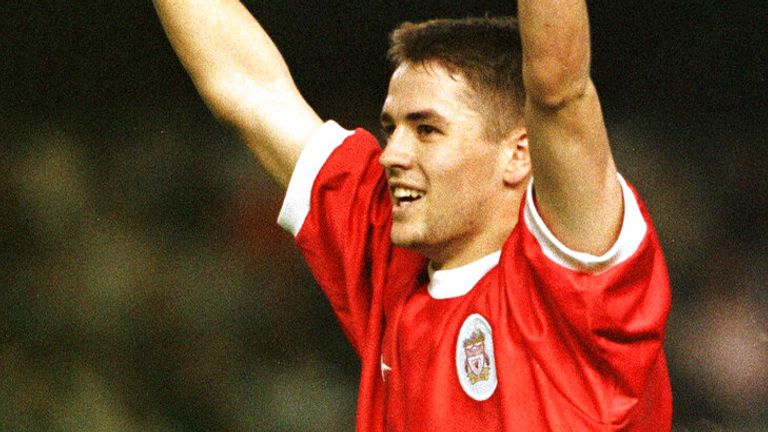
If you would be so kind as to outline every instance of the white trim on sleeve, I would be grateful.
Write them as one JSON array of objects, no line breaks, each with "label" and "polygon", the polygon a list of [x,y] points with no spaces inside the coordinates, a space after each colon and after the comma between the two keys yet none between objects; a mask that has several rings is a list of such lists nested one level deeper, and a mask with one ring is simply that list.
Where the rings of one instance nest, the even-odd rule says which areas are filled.
[{"label": "white trim on sleeve", "polygon": [[287,189],[285,198],[277,220],[278,224],[289,232],[295,237],[300,230],[309,212],[312,187],[318,174],[332,152],[348,137],[355,132],[343,128],[334,121],[328,121],[318,128],[312,135],[302,151],[293,172]]},{"label": "white trim on sleeve", "polygon": [[644,238],[647,230],[647,225],[640,210],[635,196],[623,178],[619,174],[618,179],[622,188],[624,204],[624,213],[621,231],[617,240],[614,244],[605,254],[598,256],[587,253],[572,250],[559,241],[544,223],[535,206],[533,194],[533,181],[529,184],[525,202],[524,217],[527,227],[537,240],[545,256],[558,264],[575,271],[585,271],[596,273],[604,271],[624,261],[636,252]]}]

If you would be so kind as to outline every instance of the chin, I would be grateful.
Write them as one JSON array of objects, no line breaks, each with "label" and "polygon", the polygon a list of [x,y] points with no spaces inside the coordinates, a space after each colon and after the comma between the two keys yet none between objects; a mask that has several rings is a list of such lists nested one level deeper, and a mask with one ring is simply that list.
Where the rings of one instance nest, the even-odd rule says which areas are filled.
[{"label": "chin", "polygon": [[404,248],[413,249],[418,249],[418,245],[422,242],[419,242],[419,236],[411,230],[403,229],[406,227],[397,227],[393,226],[390,236],[391,241],[393,245]]}]

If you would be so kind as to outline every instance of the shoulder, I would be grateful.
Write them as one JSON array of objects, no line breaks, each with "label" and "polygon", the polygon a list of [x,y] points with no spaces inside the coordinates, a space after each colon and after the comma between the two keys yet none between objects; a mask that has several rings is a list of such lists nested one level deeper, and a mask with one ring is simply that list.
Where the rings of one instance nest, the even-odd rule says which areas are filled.
[{"label": "shoulder", "polygon": [[328,121],[318,128],[308,140],[301,153],[292,174],[286,191],[286,195],[278,219],[278,224],[295,236],[300,229],[309,212],[312,193],[313,188],[321,176],[321,172],[333,171],[335,172],[356,167],[355,157],[366,154],[375,156],[380,149],[377,139],[371,134],[363,129],[347,130],[334,121]]},{"label": "shoulder", "polygon": [[600,273],[618,265],[630,259],[642,246],[651,228],[650,218],[635,189],[619,175],[618,180],[622,188],[623,206],[622,224],[618,236],[611,248],[605,253],[599,256],[574,250],[564,245],[552,232],[543,221],[537,210],[534,195],[534,182],[530,184],[525,196],[520,221],[517,227],[534,240],[531,245],[539,250],[548,260],[568,270],[589,273]]}]

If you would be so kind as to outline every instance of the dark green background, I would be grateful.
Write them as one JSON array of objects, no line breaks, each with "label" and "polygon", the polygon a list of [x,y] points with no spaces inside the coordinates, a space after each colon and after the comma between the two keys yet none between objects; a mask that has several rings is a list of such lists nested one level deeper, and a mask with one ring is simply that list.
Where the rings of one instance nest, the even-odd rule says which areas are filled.
[{"label": "dark green background", "polygon": [[[0,290],[0,431],[352,430],[358,366],[329,309],[287,236],[273,224],[283,195],[262,173],[246,150],[208,112],[171,51],[149,1],[6,1],[0,11]],[[673,283],[674,307],[668,329],[667,352],[674,386],[676,431],[764,431],[768,422],[768,195],[766,135],[768,3],[761,1],[614,1],[590,1],[593,32],[593,75],[599,89],[620,170],[637,186],[649,205],[667,254]],[[384,57],[388,29],[401,21],[433,17],[513,13],[515,5],[504,2],[372,2],[246,2],[280,46],[306,98],[324,116],[348,126],[374,127],[389,75]]]}]

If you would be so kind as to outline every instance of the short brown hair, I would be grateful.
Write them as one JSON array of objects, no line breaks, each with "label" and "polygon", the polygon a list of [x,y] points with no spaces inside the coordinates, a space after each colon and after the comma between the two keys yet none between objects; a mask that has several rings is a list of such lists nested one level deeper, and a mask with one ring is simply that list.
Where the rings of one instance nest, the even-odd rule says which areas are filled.
[{"label": "short brown hair", "polygon": [[525,94],[522,78],[522,52],[517,21],[514,17],[473,17],[458,19],[437,19],[418,23],[404,22],[391,33],[388,58],[395,68],[404,63],[424,63],[435,61],[452,73],[460,73],[476,93],[473,98],[479,111],[486,118],[486,130],[489,136],[496,139],[501,138],[521,121]]}]

